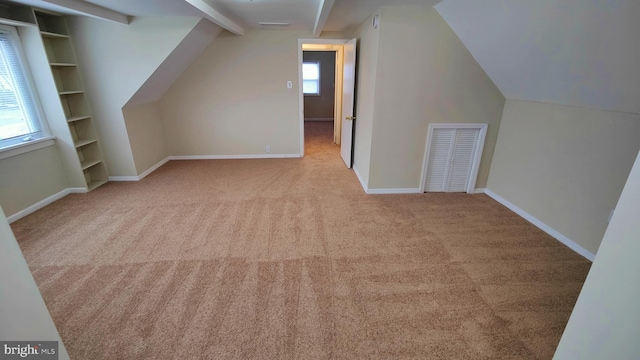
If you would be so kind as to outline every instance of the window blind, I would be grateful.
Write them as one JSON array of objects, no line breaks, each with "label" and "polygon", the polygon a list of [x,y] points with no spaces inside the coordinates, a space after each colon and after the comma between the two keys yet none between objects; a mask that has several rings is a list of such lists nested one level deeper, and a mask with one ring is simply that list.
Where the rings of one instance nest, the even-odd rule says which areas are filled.
[{"label": "window blind", "polygon": [[3,27],[0,31],[0,148],[35,139],[43,136],[41,124],[25,73],[19,50],[18,38],[16,33]]}]

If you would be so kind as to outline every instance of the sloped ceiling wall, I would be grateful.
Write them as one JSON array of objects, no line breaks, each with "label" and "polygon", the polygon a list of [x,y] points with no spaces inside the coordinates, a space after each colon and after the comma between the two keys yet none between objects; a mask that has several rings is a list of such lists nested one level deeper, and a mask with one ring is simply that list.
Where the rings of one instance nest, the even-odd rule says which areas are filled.
[{"label": "sloped ceiling wall", "polygon": [[125,106],[136,105],[157,101],[169,88],[173,83],[191,64],[205,49],[211,42],[223,29],[205,19],[201,19],[198,23],[184,38],[157,68],[129,100]]},{"label": "sloped ceiling wall", "polygon": [[517,99],[634,113],[640,113],[640,20],[640,1],[629,0],[443,0],[436,8],[507,99]]}]

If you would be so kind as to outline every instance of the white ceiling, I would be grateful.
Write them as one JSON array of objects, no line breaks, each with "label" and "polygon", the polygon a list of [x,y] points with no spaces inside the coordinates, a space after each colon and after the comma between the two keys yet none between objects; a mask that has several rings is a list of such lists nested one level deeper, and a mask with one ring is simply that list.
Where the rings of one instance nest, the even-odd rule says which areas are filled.
[{"label": "white ceiling", "polygon": [[341,31],[353,28],[358,26],[365,20],[376,12],[380,7],[385,6],[417,5],[422,4],[432,6],[440,2],[442,0],[336,0],[331,11],[329,18],[324,28],[324,31]]},{"label": "white ceiling", "polygon": [[[287,22],[292,24],[285,29],[300,30],[313,30],[320,5],[321,0],[203,0],[216,10],[239,25],[246,28],[260,28],[259,22]],[[335,0],[324,30],[329,31],[340,31],[352,28],[360,24],[382,6],[389,5],[420,4],[434,5],[441,0]],[[195,16],[202,17],[202,13],[184,0],[68,0],[72,1],[83,1],[132,16]],[[43,0],[13,0],[29,5],[73,15],[73,11],[48,3]]]},{"label": "white ceiling", "polygon": [[640,53],[640,0],[486,0],[445,0],[435,7],[448,23],[507,99],[519,99],[634,113],[640,113],[640,72],[638,68]]},{"label": "white ceiling", "polygon": [[[425,4],[437,9],[506,98],[545,102],[635,113],[640,113],[640,71],[637,66],[640,54],[640,0],[481,0],[335,0],[323,31],[338,31],[349,30],[360,24],[382,6]],[[290,22],[288,29],[313,30],[322,0],[202,0],[230,20],[245,28],[259,28],[258,22]],[[203,13],[185,0],[54,0],[68,2],[88,2],[132,16],[194,16],[203,17]],[[49,4],[46,0],[17,0],[30,5],[65,12],[64,8]]]},{"label": "white ceiling", "polygon": [[205,0],[217,10],[234,20],[241,26],[249,28],[255,28],[260,27],[258,22],[274,22],[289,23],[292,25],[287,29],[306,30],[310,30],[314,27],[317,12],[320,5],[320,0],[216,0]]}]

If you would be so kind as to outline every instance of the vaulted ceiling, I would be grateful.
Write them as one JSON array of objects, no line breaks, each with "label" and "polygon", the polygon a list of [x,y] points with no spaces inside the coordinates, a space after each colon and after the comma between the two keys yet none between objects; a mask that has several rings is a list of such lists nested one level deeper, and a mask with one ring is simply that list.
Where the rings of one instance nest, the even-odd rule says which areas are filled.
[{"label": "vaulted ceiling", "polygon": [[634,0],[444,0],[435,7],[448,23],[507,99],[519,99],[633,113],[640,113],[640,1]]},{"label": "vaulted ceiling", "polygon": [[377,0],[16,0],[30,5],[67,13],[81,13],[102,16],[112,16],[112,20],[121,21],[124,16],[194,16],[203,17],[240,36],[246,28],[266,28],[259,22],[276,23],[289,23],[289,26],[276,28],[312,30],[316,37],[323,31],[346,31],[358,25],[382,6],[415,5],[434,6],[440,13],[507,99],[519,99],[634,113],[640,113],[640,72],[637,68],[640,55],[640,0]]},{"label": "vaulted ceiling", "polygon": [[285,29],[300,30],[314,30],[319,17],[323,14],[325,18],[320,30],[325,31],[341,31],[352,28],[360,24],[382,6],[389,5],[424,4],[433,5],[441,0],[12,0],[33,6],[69,14],[77,13],[78,4],[83,5],[97,6],[130,16],[192,16],[207,17],[207,12],[212,11],[217,13],[231,22],[243,28],[263,28],[259,23],[290,23]]}]

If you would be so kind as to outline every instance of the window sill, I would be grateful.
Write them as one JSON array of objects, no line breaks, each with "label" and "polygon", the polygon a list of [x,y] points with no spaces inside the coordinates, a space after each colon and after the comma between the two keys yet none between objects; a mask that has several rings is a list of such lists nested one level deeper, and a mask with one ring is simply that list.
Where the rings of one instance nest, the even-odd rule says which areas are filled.
[{"label": "window sill", "polygon": [[34,140],[24,143],[17,144],[0,149],[0,160],[8,158],[36,150],[55,145],[55,137],[49,136]]}]

